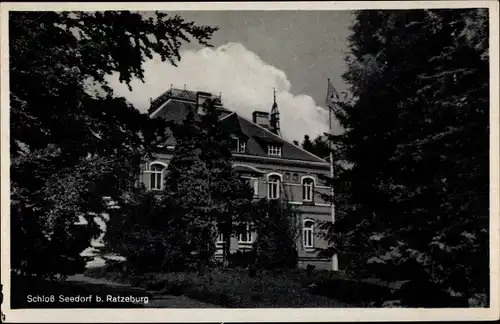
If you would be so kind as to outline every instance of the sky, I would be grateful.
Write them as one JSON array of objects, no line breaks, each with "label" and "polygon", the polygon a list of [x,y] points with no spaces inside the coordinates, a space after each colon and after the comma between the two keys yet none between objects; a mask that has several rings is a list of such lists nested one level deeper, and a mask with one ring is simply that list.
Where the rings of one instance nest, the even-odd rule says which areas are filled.
[{"label": "sky", "polygon": [[[132,83],[132,93],[124,85],[119,83],[116,75],[110,77],[109,81],[117,94],[125,97],[141,111],[147,111],[150,98],[154,99],[173,85],[173,87],[207,91],[217,94],[221,93],[224,106],[250,119],[253,111],[257,110],[270,111],[273,100],[273,88],[276,88],[276,96],[281,115],[281,126],[283,138],[301,141],[306,133],[314,138],[328,131],[328,112],[325,105],[328,77],[339,92],[346,91],[347,87],[341,77],[346,68],[344,58],[347,52],[347,38],[350,32],[348,28],[353,18],[352,12],[346,11],[178,11],[173,13],[178,14],[187,21],[193,21],[197,24],[215,26],[219,27],[210,41],[212,48],[204,48],[198,44],[192,43],[181,46],[181,60],[176,67],[157,58],[145,62],[145,83],[138,81]],[[341,132],[341,127],[335,119],[332,124],[334,134]]]}]

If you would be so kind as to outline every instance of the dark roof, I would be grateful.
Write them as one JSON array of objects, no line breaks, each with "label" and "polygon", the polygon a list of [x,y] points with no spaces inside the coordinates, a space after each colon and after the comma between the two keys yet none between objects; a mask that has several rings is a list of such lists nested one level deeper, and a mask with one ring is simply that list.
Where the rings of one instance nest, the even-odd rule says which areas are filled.
[{"label": "dark roof", "polygon": [[[227,109],[220,107],[219,110],[221,114],[221,124],[229,129],[234,135],[247,138],[247,151],[246,155],[261,156],[268,156],[267,151],[267,144],[273,144],[282,146],[282,154],[281,158],[285,160],[297,160],[328,163],[325,160],[312,154],[289,142],[268,130],[250,121]],[[186,118],[188,111],[196,109],[196,92],[176,89],[171,89],[165,93],[153,102],[155,109],[150,108],[150,114],[152,118],[160,117],[173,122],[181,122]],[[165,143],[168,145],[175,145],[175,139],[171,138]],[[185,102],[189,100],[193,102]],[[161,106],[163,108],[158,110]]]}]

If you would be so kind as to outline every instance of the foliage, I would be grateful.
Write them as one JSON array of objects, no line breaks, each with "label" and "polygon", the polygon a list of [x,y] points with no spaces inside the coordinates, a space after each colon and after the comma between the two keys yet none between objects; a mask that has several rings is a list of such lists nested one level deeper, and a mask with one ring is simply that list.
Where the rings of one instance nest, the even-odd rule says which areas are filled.
[{"label": "foliage", "polygon": [[328,144],[328,138],[324,136],[319,136],[313,141],[312,142],[310,138],[307,134],[306,136],[305,134],[303,142],[301,144],[302,148],[307,151],[319,157],[324,158],[325,158],[329,156],[330,150]]},{"label": "foliage", "polygon": [[268,200],[264,198],[256,203],[254,210],[254,218],[253,222],[256,229],[257,237],[254,246],[256,251],[257,265],[266,269],[287,268],[295,268],[298,262],[297,241],[300,234],[299,229],[299,216],[297,211],[289,204],[281,200]]},{"label": "foliage", "polygon": [[[172,131],[177,143],[173,158],[169,166],[166,184],[167,194],[173,201],[175,214],[173,217],[179,217],[184,225],[185,239],[198,243],[196,251],[200,267],[206,266],[214,257],[216,235],[221,232],[228,238],[236,234],[236,229],[233,224],[247,221],[253,195],[251,189],[247,183],[237,175],[231,164],[231,135],[225,127],[221,127],[217,107],[218,102],[214,99],[205,101],[203,109],[204,113],[200,116],[191,111],[181,125],[172,125]],[[226,260],[229,253],[229,238],[224,247],[224,255]]]},{"label": "foliage", "polygon": [[[136,78],[143,80],[142,65],[147,57],[157,54],[171,62],[179,60],[179,46],[193,38],[204,45],[216,29],[187,23],[180,18],[159,14],[147,19],[137,13],[107,11],[101,12],[9,12],[10,114],[12,250],[13,259],[12,268],[21,273],[45,276],[75,272],[83,263],[79,255],[81,247],[89,245],[90,239],[98,233],[94,221],[106,208],[105,196],[117,201],[135,183],[139,163],[150,153],[162,129],[161,121],[153,121],[120,98],[114,98],[105,76],[117,72],[121,81],[127,83]],[[80,216],[86,219],[80,225],[74,224]],[[39,263],[42,254],[48,261]]]},{"label": "foliage", "polygon": [[346,132],[334,137],[336,160],[348,161],[350,168],[338,168],[333,182],[336,194],[337,220],[328,233],[333,248],[354,261],[351,266],[359,272],[369,271],[389,280],[401,279],[426,280],[445,290],[447,294],[469,298],[476,294],[488,294],[489,280],[488,258],[489,172],[488,157],[489,113],[488,12],[482,9],[454,10],[358,11],[349,40],[351,53],[347,58],[348,70],[344,76],[354,97],[352,102],[340,102],[334,111]]},{"label": "foliage", "polygon": [[174,206],[168,198],[142,188],[138,188],[128,195],[127,199],[123,199],[119,209],[110,210],[110,218],[104,238],[107,251],[126,257],[126,263],[135,274],[157,271],[175,271],[186,270],[195,263],[195,257],[191,253],[194,249],[194,243],[186,241],[184,231],[178,230],[187,224],[179,223],[179,218],[175,217]]},{"label": "foliage", "polygon": [[156,271],[173,271],[188,270],[197,268],[201,271],[214,262],[215,241],[218,230],[234,231],[232,223],[245,221],[253,195],[248,185],[233,170],[231,160],[231,135],[219,123],[219,116],[216,106],[217,102],[209,100],[204,104],[205,113],[200,115],[191,110],[180,124],[171,122],[167,123],[176,141],[176,148],[167,170],[164,191],[152,193],[137,190],[131,200],[123,201],[116,217],[112,217],[110,228],[105,237],[107,243],[114,251],[125,257],[135,272]]},{"label": "foliage", "polygon": [[246,268],[254,266],[256,262],[257,258],[257,257],[255,249],[249,249],[251,250],[243,251],[239,250],[229,255],[229,265],[232,267],[242,268]]}]

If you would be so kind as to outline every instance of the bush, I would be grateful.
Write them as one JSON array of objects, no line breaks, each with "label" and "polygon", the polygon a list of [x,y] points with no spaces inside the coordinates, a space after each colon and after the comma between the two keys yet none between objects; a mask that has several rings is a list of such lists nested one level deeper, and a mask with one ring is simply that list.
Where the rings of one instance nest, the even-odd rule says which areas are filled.
[{"label": "bush", "polygon": [[256,254],[255,250],[251,250],[247,251],[238,251],[234,253],[232,253],[229,257],[229,263],[231,267],[245,267],[243,268],[249,267],[255,264],[256,260]]},{"label": "bush", "polygon": [[384,301],[393,299],[391,288],[362,281],[347,279],[335,278],[317,282],[314,288],[310,289],[313,293],[336,299],[343,302],[350,303],[361,304],[372,303],[376,306],[381,306]]},{"label": "bush", "polygon": [[432,283],[428,280],[424,278],[409,281],[403,284],[394,294],[395,298],[401,300],[401,305],[405,307],[419,307],[432,308],[455,307],[469,307],[468,300],[464,298],[450,296],[450,294],[446,293],[440,286]]},{"label": "bush", "polygon": [[298,215],[296,211],[292,206],[281,201],[270,201],[263,199],[256,204],[254,216],[256,225],[257,238],[254,244],[256,250],[257,262],[260,267],[267,269],[274,269],[283,268],[292,269],[297,267],[298,259],[298,254],[296,246],[296,242],[298,237],[298,225],[297,223]]},{"label": "bush", "polygon": [[292,277],[298,274],[285,271],[281,274],[264,270],[252,277],[245,269],[226,269],[209,271],[201,276],[195,273],[178,273],[150,274],[147,280],[147,289],[159,291],[166,294],[182,295],[205,302],[222,306],[239,308],[258,307],[347,307],[351,306],[322,296],[313,295]]}]

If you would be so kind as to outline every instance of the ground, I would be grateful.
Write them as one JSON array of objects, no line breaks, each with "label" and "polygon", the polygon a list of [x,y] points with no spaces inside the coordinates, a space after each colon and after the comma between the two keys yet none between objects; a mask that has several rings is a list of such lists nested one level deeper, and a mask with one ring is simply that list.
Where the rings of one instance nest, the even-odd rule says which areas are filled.
[{"label": "ground", "polygon": [[[11,305],[11,309],[28,308],[145,308],[216,308],[220,306],[210,304],[195,300],[182,296],[174,296],[166,294],[158,294],[155,292],[104,279],[98,279],[89,277],[82,274],[78,274],[70,277],[64,282],[52,282],[33,279],[18,281],[12,296]],[[59,296],[75,297],[78,296],[84,297],[89,296],[93,296],[93,302],[59,302]],[[105,302],[106,295],[110,295],[114,297],[124,297],[133,296],[136,301],[142,301],[138,303],[123,302],[118,299],[114,303]],[[99,303],[95,302],[95,296],[101,296],[104,302]],[[34,297],[43,296],[47,298],[43,301],[35,301]],[[147,297],[148,303],[141,302]],[[53,302],[51,302],[51,296],[53,296]]]},{"label": "ground", "polygon": [[[49,281],[32,278],[15,278],[12,285],[13,289],[12,308],[188,308],[324,308],[337,308],[398,306],[397,302],[393,305],[393,289],[379,284],[366,282],[347,277],[343,273],[316,270],[311,272],[303,269],[275,270],[263,270],[256,273],[243,268],[216,268],[208,270],[202,274],[195,272],[163,273],[150,273],[135,275],[109,271],[105,267],[89,269],[84,273],[71,276],[64,281]],[[69,296],[93,296],[92,302],[63,302],[30,302],[27,296],[43,296]],[[106,300],[106,296],[112,296],[119,300]],[[102,299],[97,302],[97,295]]]}]

